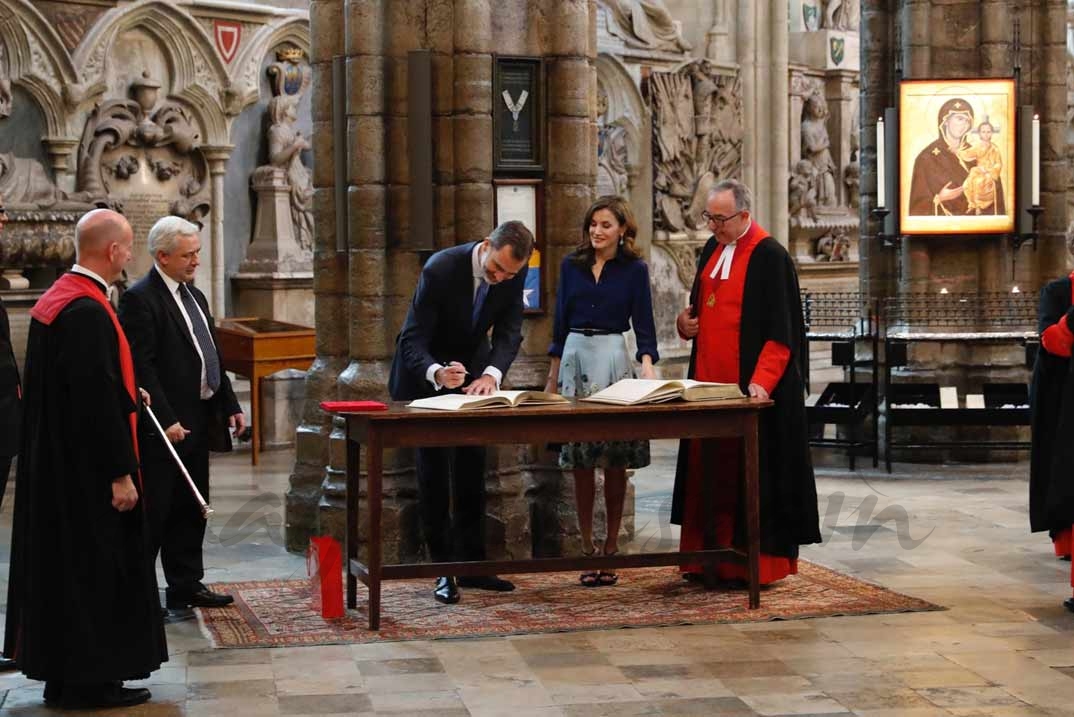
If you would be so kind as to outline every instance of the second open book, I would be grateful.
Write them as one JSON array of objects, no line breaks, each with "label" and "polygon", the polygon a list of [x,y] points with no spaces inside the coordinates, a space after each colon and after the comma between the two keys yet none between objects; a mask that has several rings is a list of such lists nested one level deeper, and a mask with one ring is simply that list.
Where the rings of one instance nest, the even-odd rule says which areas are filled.
[{"label": "second open book", "polygon": [[737,384],[729,383],[704,382],[689,379],[673,380],[649,379],[623,379],[582,400],[623,405],[664,402],[681,398],[687,401],[706,401],[731,399],[744,397]]}]

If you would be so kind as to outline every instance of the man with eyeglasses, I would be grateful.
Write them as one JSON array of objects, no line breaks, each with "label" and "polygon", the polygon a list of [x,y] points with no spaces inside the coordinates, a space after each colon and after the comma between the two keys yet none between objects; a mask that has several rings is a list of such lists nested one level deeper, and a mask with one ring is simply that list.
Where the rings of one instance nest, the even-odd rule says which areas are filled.
[{"label": "man with eyeglasses", "polygon": [[[790,254],[752,218],[752,192],[741,182],[725,179],[710,191],[703,216],[713,234],[703,249],[687,307],[676,317],[679,336],[693,342],[688,376],[697,380],[736,383],[748,396],[774,400],[774,407],[762,411],[759,429],[759,470],[761,505],[761,581],[764,585],[796,573],[799,545],[820,542],[816,489],[808,442],[803,379],[806,347],[797,276]],[[745,549],[745,517],[739,500],[740,446],[736,440],[718,439],[709,441],[685,440],[680,444],[671,521],[682,526],[680,549],[685,552],[704,547],[703,480],[716,480],[716,543]],[[747,580],[746,566],[726,563],[715,566],[718,579],[740,584]],[[682,568],[685,579],[696,580],[701,577],[701,566],[689,565]]]},{"label": "man with eyeglasses", "polygon": [[[18,369],[11,340],[9,319],[2,300],[0,300],[0,505],[3,499],[13,458],[18,453],[21,419],[21,389]],[[16,669],[16,660],[0,656],[0,672]],[[2,195],[0,195],[0,231],[2,231],[7,218]]]},{"label": "man with eyeglasses", "polygon": [[[534,245],[533,235],[520,221],[502,223],[484,241],[466,243],[434,253],[424,265],[405,322],[398,337],[388,385],[392,399],[406,401],[447,393],[486,395],[498,389],[521,344],[523,296],[528,260]],[[432,562],[484,560],[485,452],[482,446],[421,448],[416,451],[415,466],[424,539]],[[434,599],[447,605],[460,601],[459,586],[498,591],[514,590],[513,584],[492,575],[457,578],[448,575],[436,579]]]}]

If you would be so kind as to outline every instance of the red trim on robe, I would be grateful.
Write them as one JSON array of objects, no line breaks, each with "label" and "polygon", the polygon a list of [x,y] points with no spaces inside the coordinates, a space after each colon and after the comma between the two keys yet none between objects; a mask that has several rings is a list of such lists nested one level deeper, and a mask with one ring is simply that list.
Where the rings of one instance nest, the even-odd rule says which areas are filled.
[{"label": "red trim on robe", "polygon": [[[758,242],[769,234],[755,222],[737,242],[730,272],[726,280],[710,276],[725,248],[717,248],[702,271],[696,310],[699,321],[694,379],[705,381],[740,383],[740,333],[743,295],[749,259]],[[740,469],[738,440],[713,440],[712,462],[707,471],[702,467],[700,441],[691,443],[680,543],[680,551],[700,550],[703,546],[702,476],[715,480],[716,524],[716,542],[718,546],[730,546],[733,539],[738,498]],[[771,393],[781,378],[790,358],[790,348],[770,340],[764,346],[751,382],[759,383]],[[797,560],[762,553],[760,561],[760,583],[769,584],[797,572]],[[748,579],[747,566],[721,562],[714,567],[720,580]],[[683,572],[702,572],[700,565],[686,565],[679,568]]]},{"label": "red trim on robe", "polygon": [[[45,325],[51,325],[62,310],[73,301],[80,298],[88,298],[94,300],[105,309],[116,331],[121,375],[124,386],[134,405],[139,405],[139,397],[136,385],[133,361],[129,343],[113,308],[94,279],[75,273],[66,273],[56,280],[52,285],[39,299],[30,311],[32,318]],[[139,456],[137,433],[137,411],[132,411],[128,418],[135,457]],[[137,477],[141,496],[145,494],[142,488],[142,478],[139,470]]]}]

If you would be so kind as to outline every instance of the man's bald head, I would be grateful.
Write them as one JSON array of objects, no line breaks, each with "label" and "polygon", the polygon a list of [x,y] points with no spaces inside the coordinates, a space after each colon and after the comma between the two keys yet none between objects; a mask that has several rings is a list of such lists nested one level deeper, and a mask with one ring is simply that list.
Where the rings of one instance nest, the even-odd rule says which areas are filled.
[{"label": "man's bald head", "polygon": [[106,281],[111,282],[119,278],[123,269],[131,258],[133,246],[133,231],[127,219],[117,212],[107,209],[96,209],[84,214],[77,224],[75,231],[77,263],[101,275]]}]

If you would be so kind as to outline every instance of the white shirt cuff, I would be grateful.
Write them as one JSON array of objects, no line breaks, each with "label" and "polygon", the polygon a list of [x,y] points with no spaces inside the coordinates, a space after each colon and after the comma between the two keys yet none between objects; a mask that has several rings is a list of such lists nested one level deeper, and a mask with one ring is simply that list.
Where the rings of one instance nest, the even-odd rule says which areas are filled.
[{"label": "white shirt cuff", "polygon": [[430,382],[436,391],[441,390],[442,386],[435,381],[435,375],[437,371],[443,367],[441,364],[435,363],[428,367],[425,375],[426,379]]},{"label": "white shirt cuff", "polygon": [[500,386],[502,379],[502,372],[494,366],[490,365],[484,369],[483,374],[488,375],[493,377],[496,384],[496,390],[500,390]]}]

